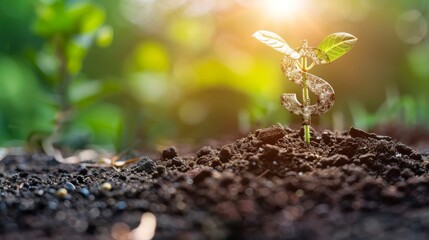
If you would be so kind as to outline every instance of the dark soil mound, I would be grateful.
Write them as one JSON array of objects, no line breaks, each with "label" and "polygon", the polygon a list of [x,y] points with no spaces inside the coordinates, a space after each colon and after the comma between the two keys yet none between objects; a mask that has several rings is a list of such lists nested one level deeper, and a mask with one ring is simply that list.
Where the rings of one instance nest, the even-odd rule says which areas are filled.
[{"label": "dark soil mound", "polygon": [[[139,225],[142,212],[153,212],[158,220],[154,239],[429,239],[429,192],[428,157],[388,137],[372,134],[353,128],[344,133],[322,132],[311,132],[312,142],[310,147],[306,149],[301,132],[276,125],[269,128],[257,130],[246,137],[221,147],[205,146],[193,155],[179,156],[174,148],[165,149],[158,161],[142,156],[138,163],[124,168],[119,172],[112,168],[87,168],[77,165],[63,165],[48,157],[36,155],[15,157],[9,156],[0,163],[0,239],[110,239],[118,234],[118,226],[129,226],[132,230]],[[61,187],[67,189],[69,193],[57,192]],[[102,184],[107,182],[111,184],[112,190]]]}]

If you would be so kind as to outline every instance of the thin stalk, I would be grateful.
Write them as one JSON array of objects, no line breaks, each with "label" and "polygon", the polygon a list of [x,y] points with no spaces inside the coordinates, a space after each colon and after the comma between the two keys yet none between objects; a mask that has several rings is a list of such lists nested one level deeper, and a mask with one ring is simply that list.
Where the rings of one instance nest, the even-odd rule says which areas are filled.
[{"label": "thin stalk", "polygon": [[67,126],[69,121],[70,109],[69,94],[70,76],[67,70],[67,61],[66,56],[64,50],[64,43],[59,39],[55,39],[54,42],[56,56],[59,62],[58,88],[59,102],[59,110],[56,117],[54,129],[52,135],[51,134],[52,141],[59,137],[61,130],[62,132]]},{"label": "thin stalk", "polygon": [[308,68],[307,63],[307,59],[305,56],[302,61],[302,67],[303,73],[302,71],[303,85],[303,101],[304,109],[305,109],[303,118],[304,126],[304,140],[309,147],[310,143],[310,136],[309,125],[311,121],[311,116],[306,114],[306,108],[309,106],[310,102],[309,93],[307,85],[307,70]]},{"label": "thin stalk", "polygon": [[57,89],[59,96],[59,110],[56,115],[54,128],[51,134],[43,143],[43,148],[46,153],[51,156],[54,156],[56,160],[61,162],[65,160],[64,159],[61,152],[54,148],[54,142],[60,137],[61,133],[66,127],[69,121],[70,108],[69,95],[70,76],[67,70],[67,61],[66,56],[64,50],[63,42],[59,38],[55,38],[53,43],[55,47],[55,53],[57,58],[59,62],[58,89]]}]

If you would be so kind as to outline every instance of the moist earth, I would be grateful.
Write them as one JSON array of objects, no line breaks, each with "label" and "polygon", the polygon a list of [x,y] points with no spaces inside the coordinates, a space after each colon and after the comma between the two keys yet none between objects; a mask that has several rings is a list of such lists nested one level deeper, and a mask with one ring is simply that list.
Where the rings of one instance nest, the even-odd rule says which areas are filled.
[{"label": "moist earth", "polygon": [[[311,144],[308,148],[302,138],[304,132],[284,127],[278,124],[264,129],[259,129],[231,143],[221,146],[205,146],[194,153],[183,155],[173,147],[166,148],[156,157],[151,158],[137,153],[129,154],[123,158],[140,157],[139,161],[119,169],[113,168],[89,167],[82,164],[61,164],[51,157],[41,154],[33,154],[18,156],[8,156],[0,162],[0,239],[127,239],[125,235],[118,236],[118,225],[133,230],[139,225],[142,213],[149,212],[154,214],[157,222],[154,239],[424,239],[429,239],[429,161],[427,152],[419,152],[387,136],[381,136],[354,128],[341,132],[311,130]],[[67,193],[59,192],[59,188],[65,188]],[[107,182],[112,188],[105,187]]]}]

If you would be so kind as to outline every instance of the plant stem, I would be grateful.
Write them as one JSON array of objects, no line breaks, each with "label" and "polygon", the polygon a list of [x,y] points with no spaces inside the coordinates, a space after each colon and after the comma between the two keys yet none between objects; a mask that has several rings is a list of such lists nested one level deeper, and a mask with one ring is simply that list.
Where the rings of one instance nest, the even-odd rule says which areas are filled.
[{"label": "plant stem", "polygon": [[302,66],[303,74],[302,72],[303,82],[303,96],[304,113],[303,117],[304,131],[304,140],[309,147],[310,143],[310,136],[309,125],[311,121],[311,114],[310,116],[308,112],[307,114],[307,107],[309,106],[310,102],[309,94],[307,84],[307,70],[308,68],[307,63],[307,59],[305,56],[303,59]]},{"label": "plant stem", "polygon": [[69,114],[70,108],[69,97],[69,93],[70,77],[67,70],[67,61],[64,49],[64,45],[63,40],[55,39],[54,44],[57,58],[59,62],[58,90],[59,98],[59,111],[57,115],[56,121],[52,135],[53,139],[57,138],[61,131],[65,128],[69,121]]}]

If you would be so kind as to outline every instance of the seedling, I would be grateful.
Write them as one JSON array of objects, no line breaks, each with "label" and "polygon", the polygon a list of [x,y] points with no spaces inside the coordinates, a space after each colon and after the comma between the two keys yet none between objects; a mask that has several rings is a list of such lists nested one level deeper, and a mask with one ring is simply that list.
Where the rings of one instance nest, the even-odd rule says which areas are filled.
[{"label": "seedling", "polygon": [[[316,65],[328,64],[345,54],[355,45],[357,38],[350,34],[342,32],[331,34],[324,38],[317,48],[308,46],[307,40],[303,41],[301,47],[293,49],[278,35],[269,31],[261,30],[254,33],[253,36],[260,41],[266,44],[285,55],[282,59],[281,64],[282,71],[288,79],[302,87],[302,105],[297,99],[296,94],[292,93],[285,93],[281,95],[281,105],[291,113],[302,116],[302,124],[304,128],[304,140],[308,147],[310,143],[310,136],[309,127],[311,123],[311,115],[320,115],[326,112],[334,105],[335,93],[331,85],[320,77],[307,73]],[[309,94],[309,90],[317,96],[317,102],[311,105]]]},{"label": "seedling", "polygon": [[111,43],[113,35],[113,31],[111,27],[104,24],[106,16],[105,11],[96,4],[89,1],[76,1],[53,0],[49,1],[39,1],[36,7],[36,17],[33,28],[34,32],[45,39],[45,44],[42,50],[35,59],[36,64],[50,87],[56,88],[57,101],[56,105],[58,109],[52,133],[43,143],[43,148],[48,155],[55,156],[58,161],[64,160],[60,151],[54,148],[54,142],[60,142],[66,139],[73,114],[73,104],[71,96],[71,84],[74,79],[77,79],[80,74],[84,59],[93,43],[97,43],[101,47],[106,47]]}]

